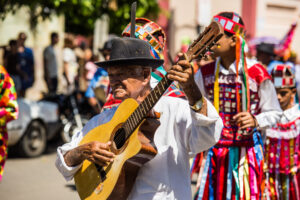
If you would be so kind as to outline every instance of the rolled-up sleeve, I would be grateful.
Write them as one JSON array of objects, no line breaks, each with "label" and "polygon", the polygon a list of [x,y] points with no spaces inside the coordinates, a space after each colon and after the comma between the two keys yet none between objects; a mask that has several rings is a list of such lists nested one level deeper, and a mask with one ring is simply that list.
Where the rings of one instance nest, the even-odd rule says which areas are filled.
[{"label": "rolled-up sleeve", "polygon": [[82,133],[81,131],[74,135],[73,136],[72,141],[61,146],[57,148],[57,156],[55,164],[60,173],[62,174],[67,181],[70,181],[73,177],[76,172],[80,169],[81,165],[73,166],[71,167],[66,164],[64,159],[64,155],[69,151],[77,147],[82,138]]},{"label": "rolled-up sleeve", "polygon": [[268,79],[261,83],[259,90],[260,102],[259,108],[260,106],[261,113],[255,116],[256,119],[258,123],[260,131],[261,130],[265,130],[263,129],[269,128],[276,124],[280,119],[282,115],[282,111],[280,107],[280,105],[278,101],[276,91],[273,84],[270,79]]},{"label": "rolled-up sleeve", "polygon": [[91,119],[88,122],[83,128],[81,131],[76,134],[73,135],[71,142],[65,144],[57,148],[57,156],[55,164],[60,173],[62,174],[67,181],[71,180],[75,174],[80,168],[82,164],[75,166],[69,167],[65,162],[64,155],[69,151],[77,147],[80,143],[83,137],[88,133],[94,128],[100,125],[108,122],[112,117],[117,108],[112,108],[111,110],[105,111],[100,114],[95,116]]}]

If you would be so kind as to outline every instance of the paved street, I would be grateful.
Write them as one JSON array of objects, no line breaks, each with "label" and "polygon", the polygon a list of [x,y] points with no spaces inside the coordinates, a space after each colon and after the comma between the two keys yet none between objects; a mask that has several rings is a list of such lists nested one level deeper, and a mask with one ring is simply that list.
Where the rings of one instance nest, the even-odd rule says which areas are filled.
[{"label": "paved street", "polygon": [[[56,148],[58,144],[50,144],[45,154],[40,157],[28,159],[10,155],[6,163],[4,172],[4,176],[2,182],[0,182],[0,200],[46,200],[79,200],[75,187],[74,182],[66,182],[62,176],[60,175],[55,166],[56,152]],[[192,189],[194,193],[195,190],[194,184],[192,184]],[[195,180],[196,177],[192,178]]]},{"label": "paved street", "polygon": [[66,182],[56,169],[55,165],[56,153],[55,151],[56,145],[54,146],[50,146],[47,151],[43,156],[36,158],[30,159],[14,157],[10,157],[6,163],[4,172],[4,176],[2,182],[0,182],[0,199],[3,200],[48,200],[75,200],[79,199],[79,198],[75,190],[74,182]]}]

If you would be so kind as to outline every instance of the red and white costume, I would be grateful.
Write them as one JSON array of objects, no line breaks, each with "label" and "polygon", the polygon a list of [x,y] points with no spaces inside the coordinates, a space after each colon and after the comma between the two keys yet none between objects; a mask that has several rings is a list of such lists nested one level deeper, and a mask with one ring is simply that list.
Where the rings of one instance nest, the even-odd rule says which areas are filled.
[{"label": "red and white costume", "polygon": [[[260,133],[256,131],[252,134],[245,136],[237,126],[230,123],[233,116],[237,114],[237,101],[236,95],[237,87],[241,95],[243,81],[242,70],[242,66],[239,65],[239,79],[236,78],[236,65],[235,61],[228,70],[220,64],[220,59],[215,60],[217,61],[200,68],[195,76],[195,80],[203,95],[207,97],[212,102],[214,102],[215,82],[216,72],[219,71],[218,77],[219,103],[219,114],[223,120],[224,126],[219,142],[208,151],[205,162],[199,170],[199,183],[198,192],[195,199],[207,199],[211,198],[216,199],[261,199],[261,186],[263,175],[263,158],[262,145]],[[249,77],[248,82],[250,93],[250,112],[257,120],[260,130],[263,130],[275,124],[280,118],[282,113],[271,78],[263,66],[255,61],[246,59]],[[219,66],[219,70],[216,70]]]},{"label": "red and white costume", "polygon": [[[280,121],[273,127],[266,130],[265,157],[265,169],[266,183],[264,199],[277,199],[300,200],[300,122],[300,115],[299,104],[295,104],[294,106],[284,111]],[[276,88],[288,88],[290,89],[295,87],[295,79],[290,66],[284,65],[277,65],[272,72],[273,81]]]}]

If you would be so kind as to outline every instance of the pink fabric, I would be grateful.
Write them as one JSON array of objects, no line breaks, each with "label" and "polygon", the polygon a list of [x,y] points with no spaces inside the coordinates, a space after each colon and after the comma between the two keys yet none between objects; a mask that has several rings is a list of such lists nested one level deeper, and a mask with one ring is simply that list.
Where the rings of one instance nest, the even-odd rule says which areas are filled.
[{"label": "pink fabric", "polygon": [[86,71],[87,69],[86,78],[87,80],[91,80],[92,79],[94,75],[97,70],[97,66],[92,62],[90,61],[86,63],[85,66]]}]

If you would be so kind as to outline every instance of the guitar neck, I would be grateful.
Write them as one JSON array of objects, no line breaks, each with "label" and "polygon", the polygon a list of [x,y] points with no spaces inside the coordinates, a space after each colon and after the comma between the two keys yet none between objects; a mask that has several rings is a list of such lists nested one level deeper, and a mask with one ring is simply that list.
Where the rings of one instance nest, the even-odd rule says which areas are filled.
[{"label": "guitar neck", "polygon": [[[172,81],[168,79],[166,74],[162,79],[157,85],[145,99],[130,116],[127,120],[123,125],[123,127],[125,130],[125,139],[127,140],[141,122],[145,119],[149,112],[154,106],[168,88],[171,85]],[[223,33],[221,32],[222,28],[220,24],[214,21],[198,36],[198,37],[190,46],[188,50],[184,55],[185,59],[190,62],[196,57],[200,60],[210,48],[215,45],[218,40],[222,37]]]},{"label": "guitar neck", "polygon": [[[127,140],[141,122],[145,119],[149,112],[154,106],[172,83],[173,81],[167,78],[167,75],[165,75],[152,91],[138,107],[130,116],[124,124],[123,126],[125,129],[125,133],[126,133],[125,137]],[[186,60],[190,62],[193,58],[193,54],[194,54],[193,48],[189,48],[187,52],[184,55]],[[198,56],[202,58],[202,55]]]},{"label": "guitar neck", "polygon": [[124,122],[123,128],[125,128],[126,135],[126,139],[130,137],[130,136],[138,126],[146,117],[150,111],[158,101],[164,93],[172,83],[173,81],[167,78],[165,75],[162,79],[150,93],[144,100],[136,109],[130,116],[125,123]]}]

